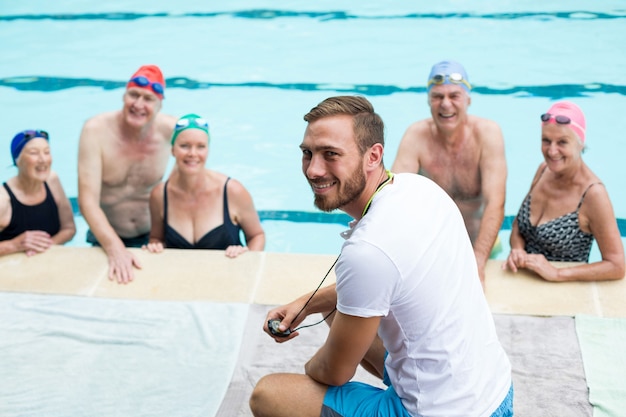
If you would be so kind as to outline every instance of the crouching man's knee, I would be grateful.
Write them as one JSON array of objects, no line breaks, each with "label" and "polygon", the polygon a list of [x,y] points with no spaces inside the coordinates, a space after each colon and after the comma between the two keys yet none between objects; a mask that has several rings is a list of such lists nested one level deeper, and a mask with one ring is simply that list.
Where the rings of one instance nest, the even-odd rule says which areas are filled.
[{"label": "crouching man's knee", "polygon": [[249,402],[250,409],[255,417],[265,417],[273,415],[271,412],[273,399],[275,393],[272,389],[272,382],[271,384],[272,375],[268,375],[260,379],[252,392]]}]

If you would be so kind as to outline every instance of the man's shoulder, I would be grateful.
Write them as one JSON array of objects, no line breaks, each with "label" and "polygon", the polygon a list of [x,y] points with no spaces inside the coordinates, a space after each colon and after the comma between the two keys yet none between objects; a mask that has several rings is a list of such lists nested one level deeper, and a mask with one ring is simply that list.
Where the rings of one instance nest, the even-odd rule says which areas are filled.
[{"label": "man's shoulder", "polygon": [[504,139],[502,130],[498,123],[492,120],[476,116],[469,116],[468,119],[469,126],[471,130],[471,134],[475,141],[478,147],[483,149],[487,147],[495,149],[499,149],[504,146]]},{"label": "man's shoulder", "polygon": [[432,118],[428,118],[413,122],[406,130],[406,134],[419,138],[431,136],[430,132],[432,131],[432,127],[434,123]]},{"label": "man's shoulder", "polygon": [[157,123],[162,124],[164,124],[173,128],[173,127],[176,123],[178,119],[174,116],[170,114],[162,113],[158,113],[156,119]]},{"label": "man's shoulder", "polygon": [[[449,229],[452,234],[467,236],[465,227],[457,207],[447,193],[433,181],[419,174],[407,173],[394,174],[394,181],[389,187],[384,187],[373,201],[369,212],[357,223],[349,240],[360,256],[364,254],[363,246],[375,246],[381,253],[392,254],[395,259],[399,256],[405,259],[414,258],[414,255],[426,251],[429,245],[436,240],[440,230]],[[370,252],[365,258],[370,260],[375,255]],[[448,225],[450,221],[454,221],[454,226]],[[388,233],[393,229],[398,233]],[[406,248],[412,248],[407,253]]]},{"label": "man's shoulder", "polygon": [[119,110],[115,111],[112,111],[100,113],[93,116],[86,120],[84,124],[85,127],[90,128],[101,126],[105,124],[108,124],[114,121],[120,112]]},{"label": "man's shoulder", "polygon": [[170,141],[173,133],[174,128],[178,119],[172,115],[163,113],[158,113],[155,119],[155,125],[156,129],[166,140],[168,142]]},{"label": "man's shoulder", "polygon": [[104,139],[115,135],[115,130],[117,125],[116,121],[116,117],[119,112],[113,111],[98,114],[86,120],[82,128],[80,139],[81,144],[90,144],[89,148],[94,150],[93,143],[102,143]]},{"label": "man's shoulder", "polygon": [[407,152],[412,152],[413,154],[410,158],[414,158],[421,154],[421,148],[426,147],[435,139],[434,134],[435,129],[432,117],[427,119],[424,119],[413,122],[406,130],[402,138],[403,146],[403,151],[406,155]]},{"label": "man's shoulder", "polygon": [[151,198],[153,198],[160,199],[162,195],[163,196],[165,188],[165,181],[160,181],[153,187],[150,193]]},{"label": "man's shoulder", "polygon": [[474,131],[479,134],[491,133],[495,131],[500,131],[501,129],[499,125],[496,121],[482,117],[477,116],[473,115],[468,115],[468,122]]},{"label": "man's shoulder", "polygon": [[86,120],[82,128],[81,137],[83,139],[91,139],[99,137],[105,132],[109,131],[116,126],[116,118],[120,111],[113,111],[109,112],[106,112],[95,115]]}]

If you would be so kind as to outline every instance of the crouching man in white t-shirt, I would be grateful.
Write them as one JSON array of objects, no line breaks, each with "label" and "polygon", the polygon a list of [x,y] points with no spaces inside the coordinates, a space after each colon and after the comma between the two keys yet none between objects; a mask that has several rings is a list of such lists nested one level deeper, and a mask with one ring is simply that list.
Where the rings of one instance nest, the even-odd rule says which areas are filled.
[{"label": "crouching man in white t-shirt", "polygon": [[[391,174],[383,166],[384,124],[366,98],[351,96],[329,97],[303,117],[308,123],[302,144],[302,169],[314,193],[316,206],[325,212],[340,208],[355,219],[348,232],[336,268],[336,284],[322,289],[313,296],[307,294],[268,313],[267,320],[280,319],[280,325],[271,329],[266,322],[263,329],[278,341],[290,340],[298,335],[296,328],[308,315],[316,313],[328,314],[329,334],[323,346],[305,365],[305,374],[273,374],[262,377],[249,400],[254,416],[323,417],[397,416],[491,417],[513,416],[513,395],[510,363],[497,337],[493,320],[480,284],[475,256],[460,212],[448,195],[432,181],[416,174]],[[351,381],[359,364],[385,382],[387,390]]]}]

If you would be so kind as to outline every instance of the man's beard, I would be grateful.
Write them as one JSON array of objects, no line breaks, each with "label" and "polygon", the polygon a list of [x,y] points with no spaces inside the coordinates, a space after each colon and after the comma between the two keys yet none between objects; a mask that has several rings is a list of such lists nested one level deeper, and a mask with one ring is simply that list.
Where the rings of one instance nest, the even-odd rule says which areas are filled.
[{"label": "man's beard", "polygon": [[334,196],[315,194],[314,205],[324,212],[330,212],[346,205],[357,199],[365,188],[366,180],[365,174],[363,172],[360,164],[345,183],[340,183],[341,185]]}]

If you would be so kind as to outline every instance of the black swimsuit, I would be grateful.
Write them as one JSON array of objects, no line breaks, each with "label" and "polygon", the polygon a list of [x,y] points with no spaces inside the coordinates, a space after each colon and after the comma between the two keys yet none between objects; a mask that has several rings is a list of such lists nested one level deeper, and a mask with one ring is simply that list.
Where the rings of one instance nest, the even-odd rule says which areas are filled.
[{"label": "black swimsuit", "polygon": [[9,195],[12,209],[12,216],[10,222],[7,227],[0,232],[0,241],[10,240],[26,231],[38,230],[47,232],[51,236],[56,235],[60,229],[60,221],[57,205],[47,184],[44,182],[46,193],[46,197],[42,203],[34,205],[25,205],[18,201],[14,194],[6,183],[3,184]]},{"label": "black swimsuit", "polygon": [[169,248],[190,249],[216,249],[223,250],[232,245],[242,245],[240,238],[240,226],[233,224],[230,218],[228,207],[227,192],[227,185],[230,178],[228,178],[224,186],[223,207],[223,211],[224,223],[208,232],[201,238],[197,242],[192,244],[183,237],[173,228],[168,223],[167,182],[164,187],[164,233],[165,247]]}]

